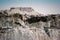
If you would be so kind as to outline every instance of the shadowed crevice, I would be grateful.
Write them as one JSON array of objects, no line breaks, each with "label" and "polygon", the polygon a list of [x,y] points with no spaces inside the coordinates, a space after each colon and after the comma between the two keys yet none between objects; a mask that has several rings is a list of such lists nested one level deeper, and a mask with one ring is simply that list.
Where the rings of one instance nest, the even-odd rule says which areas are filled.
[{"label": "shadowed crevice", "polygon": [[31,18],[26,20],[29,24],[39,22],[40,21],[45,22],[49,21],[47,19],[47,17],[42,17],[44,16],[40,17],[31,17]]}]

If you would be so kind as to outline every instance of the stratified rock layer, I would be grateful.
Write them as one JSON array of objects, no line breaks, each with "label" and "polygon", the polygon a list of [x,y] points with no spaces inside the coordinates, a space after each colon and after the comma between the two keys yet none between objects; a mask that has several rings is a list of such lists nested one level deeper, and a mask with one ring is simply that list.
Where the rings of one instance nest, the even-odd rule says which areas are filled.
[{"label": "stratified rock layer", "polygon": [[14,7],[9,10],[0,11],[0,40],[60,40],[60,14],[55,14],[44,16],[43,15],[39,13],[34,11],[31,7],[22,7],[14,8]]}]

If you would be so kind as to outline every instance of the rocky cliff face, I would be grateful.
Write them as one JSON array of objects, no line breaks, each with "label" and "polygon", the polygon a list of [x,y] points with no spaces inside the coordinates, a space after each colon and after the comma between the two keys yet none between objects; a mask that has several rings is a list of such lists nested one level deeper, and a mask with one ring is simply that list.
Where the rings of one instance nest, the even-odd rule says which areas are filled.
[{"label": "rocky cliff face", "polygon": [[0,11],[0,40],[60,40],[60,14],[55,14],[44,16],[43,15],[38,13],[39,12],[35,12],[31,7],[22,7],[14,8],[14,7],[9,10]]}]

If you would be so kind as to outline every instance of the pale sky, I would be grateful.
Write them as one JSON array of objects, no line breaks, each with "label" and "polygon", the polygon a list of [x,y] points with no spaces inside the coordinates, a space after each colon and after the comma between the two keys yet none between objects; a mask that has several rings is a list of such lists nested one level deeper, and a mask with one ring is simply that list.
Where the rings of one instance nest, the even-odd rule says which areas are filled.
[{"label": "pale sky", "polygon": [[60,0],[0,0],[0,10],[8,9],[12,7],[31,7],[36,11],[43,14],[55,14],[60,13]]}]

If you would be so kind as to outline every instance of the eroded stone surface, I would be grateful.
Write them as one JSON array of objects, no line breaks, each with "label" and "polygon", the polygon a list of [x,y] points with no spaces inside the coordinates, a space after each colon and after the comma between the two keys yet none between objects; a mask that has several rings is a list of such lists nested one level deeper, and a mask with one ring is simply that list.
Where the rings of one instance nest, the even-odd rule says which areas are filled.
[{"label": "eroded stone surface", "polygon": [[55,14],[44,16],[43,15],[38,13],[39,12],[35,12],[32,8],[28,7],[19,7],[17,8],[12,8],[9,10],[0,11],[0,40],[60,40],[60,14]]}]

